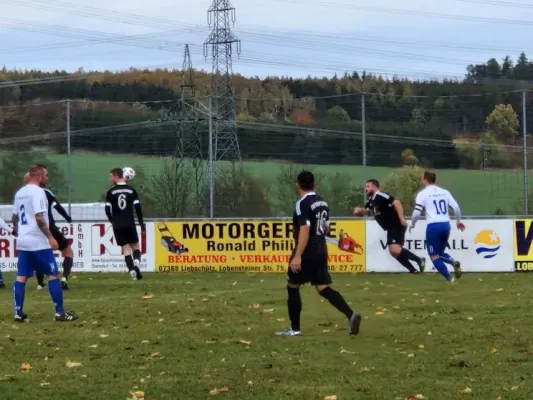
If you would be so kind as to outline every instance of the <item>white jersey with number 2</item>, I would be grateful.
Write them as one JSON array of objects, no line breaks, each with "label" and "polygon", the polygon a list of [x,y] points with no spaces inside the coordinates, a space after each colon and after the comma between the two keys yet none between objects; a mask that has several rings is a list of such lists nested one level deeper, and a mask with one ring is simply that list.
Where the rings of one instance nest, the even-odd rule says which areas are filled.
[{"label": "white jersey with number 2", "polygon": [[427,187],[417,194],[415,202],[415,209],[420,211],[425,210],[426,220],[427,224],[445,222],[450,222],[449,208],[456,210],[460,207],[449,191],[434,185],[428,185]]},{"label": "white jersey with number 2", "polygon": [[48,240],[39,227],[35,217],[36,214],[42,213],[47,224],[49,224],[48,215],[48,203],[45,192],[42,188],[34,184],[28,184],[17,191],[15,195],[13,210],[13,214],[17,214],[19,220],[18,225],[17,250],[28,251],[37,251],[51,248]]}]

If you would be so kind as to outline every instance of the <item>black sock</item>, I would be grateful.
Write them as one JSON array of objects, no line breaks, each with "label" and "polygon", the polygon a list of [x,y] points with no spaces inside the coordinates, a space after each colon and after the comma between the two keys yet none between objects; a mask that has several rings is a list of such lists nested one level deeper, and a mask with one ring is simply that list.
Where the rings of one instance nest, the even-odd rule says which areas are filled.
[{"label": "black sock", "polygon": [[68,279],[69,276],[72,270],[73,264],[73,258],[71,257],[65,257],[63,261],[63,277],[67,279]]},{"label": "black sock", "polygon": [[44,274],[39,272],[36,272],[36,278],[38,282],[38,285],[43,286],[44,286]]},{"label": "black sock", "polygon": [[288,296],[287,305],[288,307],[289,317],[291,321],[291,328],[295,331],[300,331],[300,316],[302,308],[302,305],[299,288],[292,288],[288,286],[287,288]]},{"label": "black sock", "polygon": [[141,259],[141,251],[137,249],[133,251],[133,257],[134,259],[139,261],[140,263]]},{"label": "black sock", "polygon": [[125,262],[128,269],[128,271],[130,271],[134,270],[134,266],[133,259],[131,255],[127,255],[129,256],[125,256]]},{"label": "black sock", "polygon": [[353,311],[347,303],[340,293],[328,286],[328,287],[320,292],[320,295],[327,299],[330,303],[342,313],[345,314],[348,319],[350,319],[354,313]]},{"label": "black sock", "polygon": [[407,256],[403,251],[398,255],[397,260],[398,262],[407,269],[408,269],[410,273],[414,273],[418,272],[413,266],[407,257]]},{"label": "black sock", "polygon": [[407,249],[403,248],[401,249],[400,255],[404,254],[404,258],[408,260],[414,261],[418,264],[420,264],[421,260],[422,259]]}]

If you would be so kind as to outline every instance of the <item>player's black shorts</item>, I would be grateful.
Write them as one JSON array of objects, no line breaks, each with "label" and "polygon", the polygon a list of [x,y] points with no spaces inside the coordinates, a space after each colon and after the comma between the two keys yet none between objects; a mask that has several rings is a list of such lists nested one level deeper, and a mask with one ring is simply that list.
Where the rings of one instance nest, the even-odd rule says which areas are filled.
[{"label": "player's black shorts", "polygon": [[69,243],[65,236],[61,233],[58,227],[54,225],[50,225],[50,231],[53,237],[57,242],[58,244],[58,250],[62,251],[68,248],[69,247]]},{"label": "player's black shorts", "polygon": [[327,252],[326,254],[314,255],[307,255],[302,258],[301,270],[297,273],[293,273],[289,266],[287,277],[289,283],[290,283],[299,285],[309,283],[313,285],[328,285],[332,283],[332,279],[328,270]]},{"label": "player's black shorts", "polygon": [[129,227],[113,227],[114,234],[117,245],[122,246],[139,243],[139,240],[137,230],[135,226]]},{"label": "player's black shorts", "polygon": [[396,244],[403,246],[405,242],[405,240],[406,228],[399,226],[401,227],[395,227],[387,230],[387,245]]}]

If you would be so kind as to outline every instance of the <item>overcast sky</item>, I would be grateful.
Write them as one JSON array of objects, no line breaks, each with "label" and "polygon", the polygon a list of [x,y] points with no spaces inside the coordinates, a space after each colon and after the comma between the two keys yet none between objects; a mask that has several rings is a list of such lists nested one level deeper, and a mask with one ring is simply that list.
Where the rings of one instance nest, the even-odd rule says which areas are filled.
[{"label": "overcast sky", "polygon": [[[238,59],[234,53],[233,71],[248,75],[329,76],[355,70],[419,78],[464,77],[466,64],[484,62],[491,57],[502,58],[507,54],[516,59],[521,50],[533,56],[530,33],[533,28],[533,2],[528,0],[508,6],[508,0],[446,0],[442,2],[414,0],[375,0],[371,2],[358,0],[232,0],[237,13],[233,32],[242,40],[242,52]],[[209,0],[93,0],[89,3],[71,0],[0,0],[0,63],[9,68],[54,70],[62,68],[72,72],[82,66],[85,70],[119,70],[131,67],[181,68],[185,43],[190,44],[194,68],[211,70],[211,58],[204,59],[202,46],[208,35],[207,11],[211,4]]]}]

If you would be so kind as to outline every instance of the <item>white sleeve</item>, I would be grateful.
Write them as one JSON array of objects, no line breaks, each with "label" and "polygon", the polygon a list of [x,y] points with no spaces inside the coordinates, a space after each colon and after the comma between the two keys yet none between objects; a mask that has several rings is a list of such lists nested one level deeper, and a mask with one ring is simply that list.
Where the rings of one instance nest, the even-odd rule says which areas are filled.
[{"label": "white sleeve", "polygon": [[41,189],[42,190],[36,190],[32,196],[32,205],[34,213],[34,215],[36,215],[40,213],[46,213],[47,211],[47,200],[45,192]]},{"label": "white sleeve", "polygon": [[425,206],[425,197],[422,191],[418,193],[415,199],[415,205],[414,210],[420,212],[420,213],[424,210]]},{"label": "white sleeve", "polygon": [[451,194],[450,192],[447,193],[448,201],[448,205],[454,210],[455,218],[457,222],[460,222],[461,218],[461,212],[459,204],[457,202]]}]

